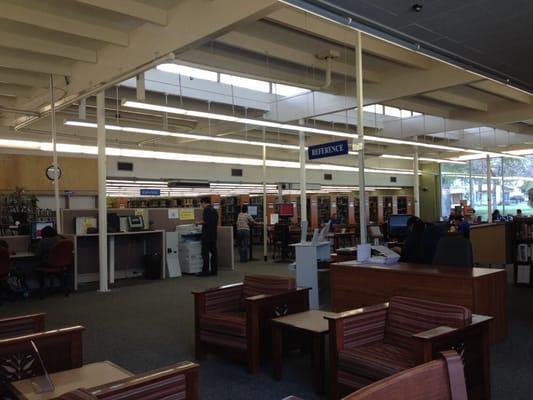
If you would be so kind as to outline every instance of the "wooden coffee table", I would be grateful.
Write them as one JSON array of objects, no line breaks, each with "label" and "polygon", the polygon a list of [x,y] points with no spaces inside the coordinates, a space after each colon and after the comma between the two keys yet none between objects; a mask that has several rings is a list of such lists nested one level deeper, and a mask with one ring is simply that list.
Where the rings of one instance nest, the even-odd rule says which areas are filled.
[{"label": "wooden coffee table", "polygon": [[316,389],[318,393],[324,393],[325,357],[325,339],[329,331],[328,322],[324,317],[330,315],[334,315],[334,313],[317,310],[311,310],[276,318],[272,320],[272,324],[273,334],[272,338],[273,362],[273,376],[275,380],[280,380],[282,376],[282,363],[283,345],[282,340],[283,334],[283,330],[294,330],[307,333],[311,335],[313,344],[314,376],[316,384]]},{"label": "wooden coffee table", "polygon": [[80,388],[86,389],[102,385],[133,376],[130,372],[120,367],[109,361],[104,361],[84,365],[80,368],[73,369],[49,374],[49,375],[56,389],[52,392],[42,393],[39,394],[35,392],[31,383],[33,379],[28,379],[12,382],[11,386],[18,399],[35,400],[46,400],[55,398],[70,391]]}]

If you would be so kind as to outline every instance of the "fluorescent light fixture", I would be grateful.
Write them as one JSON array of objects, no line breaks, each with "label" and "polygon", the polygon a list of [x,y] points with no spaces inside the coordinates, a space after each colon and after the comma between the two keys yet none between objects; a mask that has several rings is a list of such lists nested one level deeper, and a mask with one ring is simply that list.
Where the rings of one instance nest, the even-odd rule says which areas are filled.
[{"label": "fluorescent light fixture", "polygon": [[498,158],[503,157],[508,158],[521,159],[525,158],[521,155],[517,155],[509,154],[506,152],[502,153],[490,152],[486,152],[483,154],[475,154],[463,155],[456,157],[451,158],[451,160],[458,161],[463,161],[476,160],[485,159],[489,154],[490,158]]},{"label": "fluorescent light fixture", "polygon": [[[418,157],[419,161],[435,162],[439,163],[460,164],[466,164],[466,162],[460,161],[453,161],[446,159],[442,159],[423,157]],[[395,159],[410,160],[414,160],[414,156],[408,156],[396,155],[384,154],[379,156],[382,158]]]},{"label": "fluorescent light fixture", "polygon": [[[243,118],[222,114],[189,110],[168,106],[152,104],[131,100],[124,100],[121,104],[125,107],[156,111],[172,114],[184,115],[202,118],[219,120],[255,126],[261,126],[282,129],[299,132],[300,131],[311,133],[357,139],[358,135],[345,132],[315,128],[299,125],[285,124],[277,122],[247,118]],[[466,152],[480,154],[486,154],[491,152],[473,149],[422,142],[418,142],[400,139],[365,135],[364,137],[365,141],[413,146],[451,151],[460,152]],[[500,158],[503,154],[497,153]]]},{"label": "fluorescent light fixture", "polygon": [[528,148],[530,149],[522,149],[516,150],[504,151],[503,153],[519,156],[533,155],[533,148]]},{"label": "fluorescent light fixture", "polygon": [[216,82],[218,82],[218,73],[216,72],[206,70],[172,63],[165,63],[157,66],[156,69],[162,71],[181,75],[186,76],[193,78]]},{"label": "fluorescent light fixture", "polygon": [[[173,132],[168,131],[131,127],[126,127],[109,124],[105,125],[106,130],[145,134],[159,136],[164,136],[200,140],[237,144],[241,144],[257,146],[263,146],[275,148],[282,148],[286,149],[299,150],[299,146],[297,145],[282,144],[267,142],[249,140],[215,136],[209,136],[196,134]],[[97,128],[97,124],[88,121],[68,120],[63,123],[68,126],[74,126],[90,128]]]}]

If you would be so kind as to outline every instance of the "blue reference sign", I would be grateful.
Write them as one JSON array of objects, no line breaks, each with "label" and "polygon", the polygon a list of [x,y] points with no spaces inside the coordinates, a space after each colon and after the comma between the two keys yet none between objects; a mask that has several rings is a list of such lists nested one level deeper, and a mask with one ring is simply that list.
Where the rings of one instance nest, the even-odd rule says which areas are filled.
[{"label": "blue reference sign", "polygon": [[348,154],[349,149],[347,140],[342,140],[338,141],[325,143],[308,147],[308,156],[309,160]]}]

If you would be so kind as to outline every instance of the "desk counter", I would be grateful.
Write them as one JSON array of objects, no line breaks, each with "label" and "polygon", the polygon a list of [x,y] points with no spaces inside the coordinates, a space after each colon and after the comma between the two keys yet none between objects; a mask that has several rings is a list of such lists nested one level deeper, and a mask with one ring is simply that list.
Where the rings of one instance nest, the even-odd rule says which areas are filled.
[{"label": "desk counter", "polygon": [[330,278],[331,292],[331,306],[333,311],[338,312],[385,302],[395,295],[421,298],[439,302],[462,305],[469,308],[473,313],[493,316],[495,320],[490,329],[492,343],[504,340],[507,334],[506,299],[506,271],[501,269],[476,268],[470,269],[409,263],[399,263],[390,265],[368,264],[357,264],[354,260],[331,264]]}]

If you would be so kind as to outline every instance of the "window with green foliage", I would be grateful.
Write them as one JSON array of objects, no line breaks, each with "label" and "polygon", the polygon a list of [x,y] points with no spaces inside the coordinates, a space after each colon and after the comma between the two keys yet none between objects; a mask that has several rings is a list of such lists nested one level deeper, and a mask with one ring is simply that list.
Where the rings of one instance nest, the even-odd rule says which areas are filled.
[{"label": "window with green foliage", "polygon": [[[533,215],[533,156],[527,156],[522,159],[500,158],[492,158],[490,162],[492,179],[491,180],[491,188],[492,210],[498,209],[502,215],[516,215],[518,209],[525,215]],[[441,163],[441,215],[446,216],[450,215],[450,210],[459,205],[461,200],[466,200],[476,211],[475,215],[486,221],[488,217],[487,176],[487,164],[485,159],[471,161],[463,165]],[[471,170],[472,181],[470,181],[470,168]]]}]

